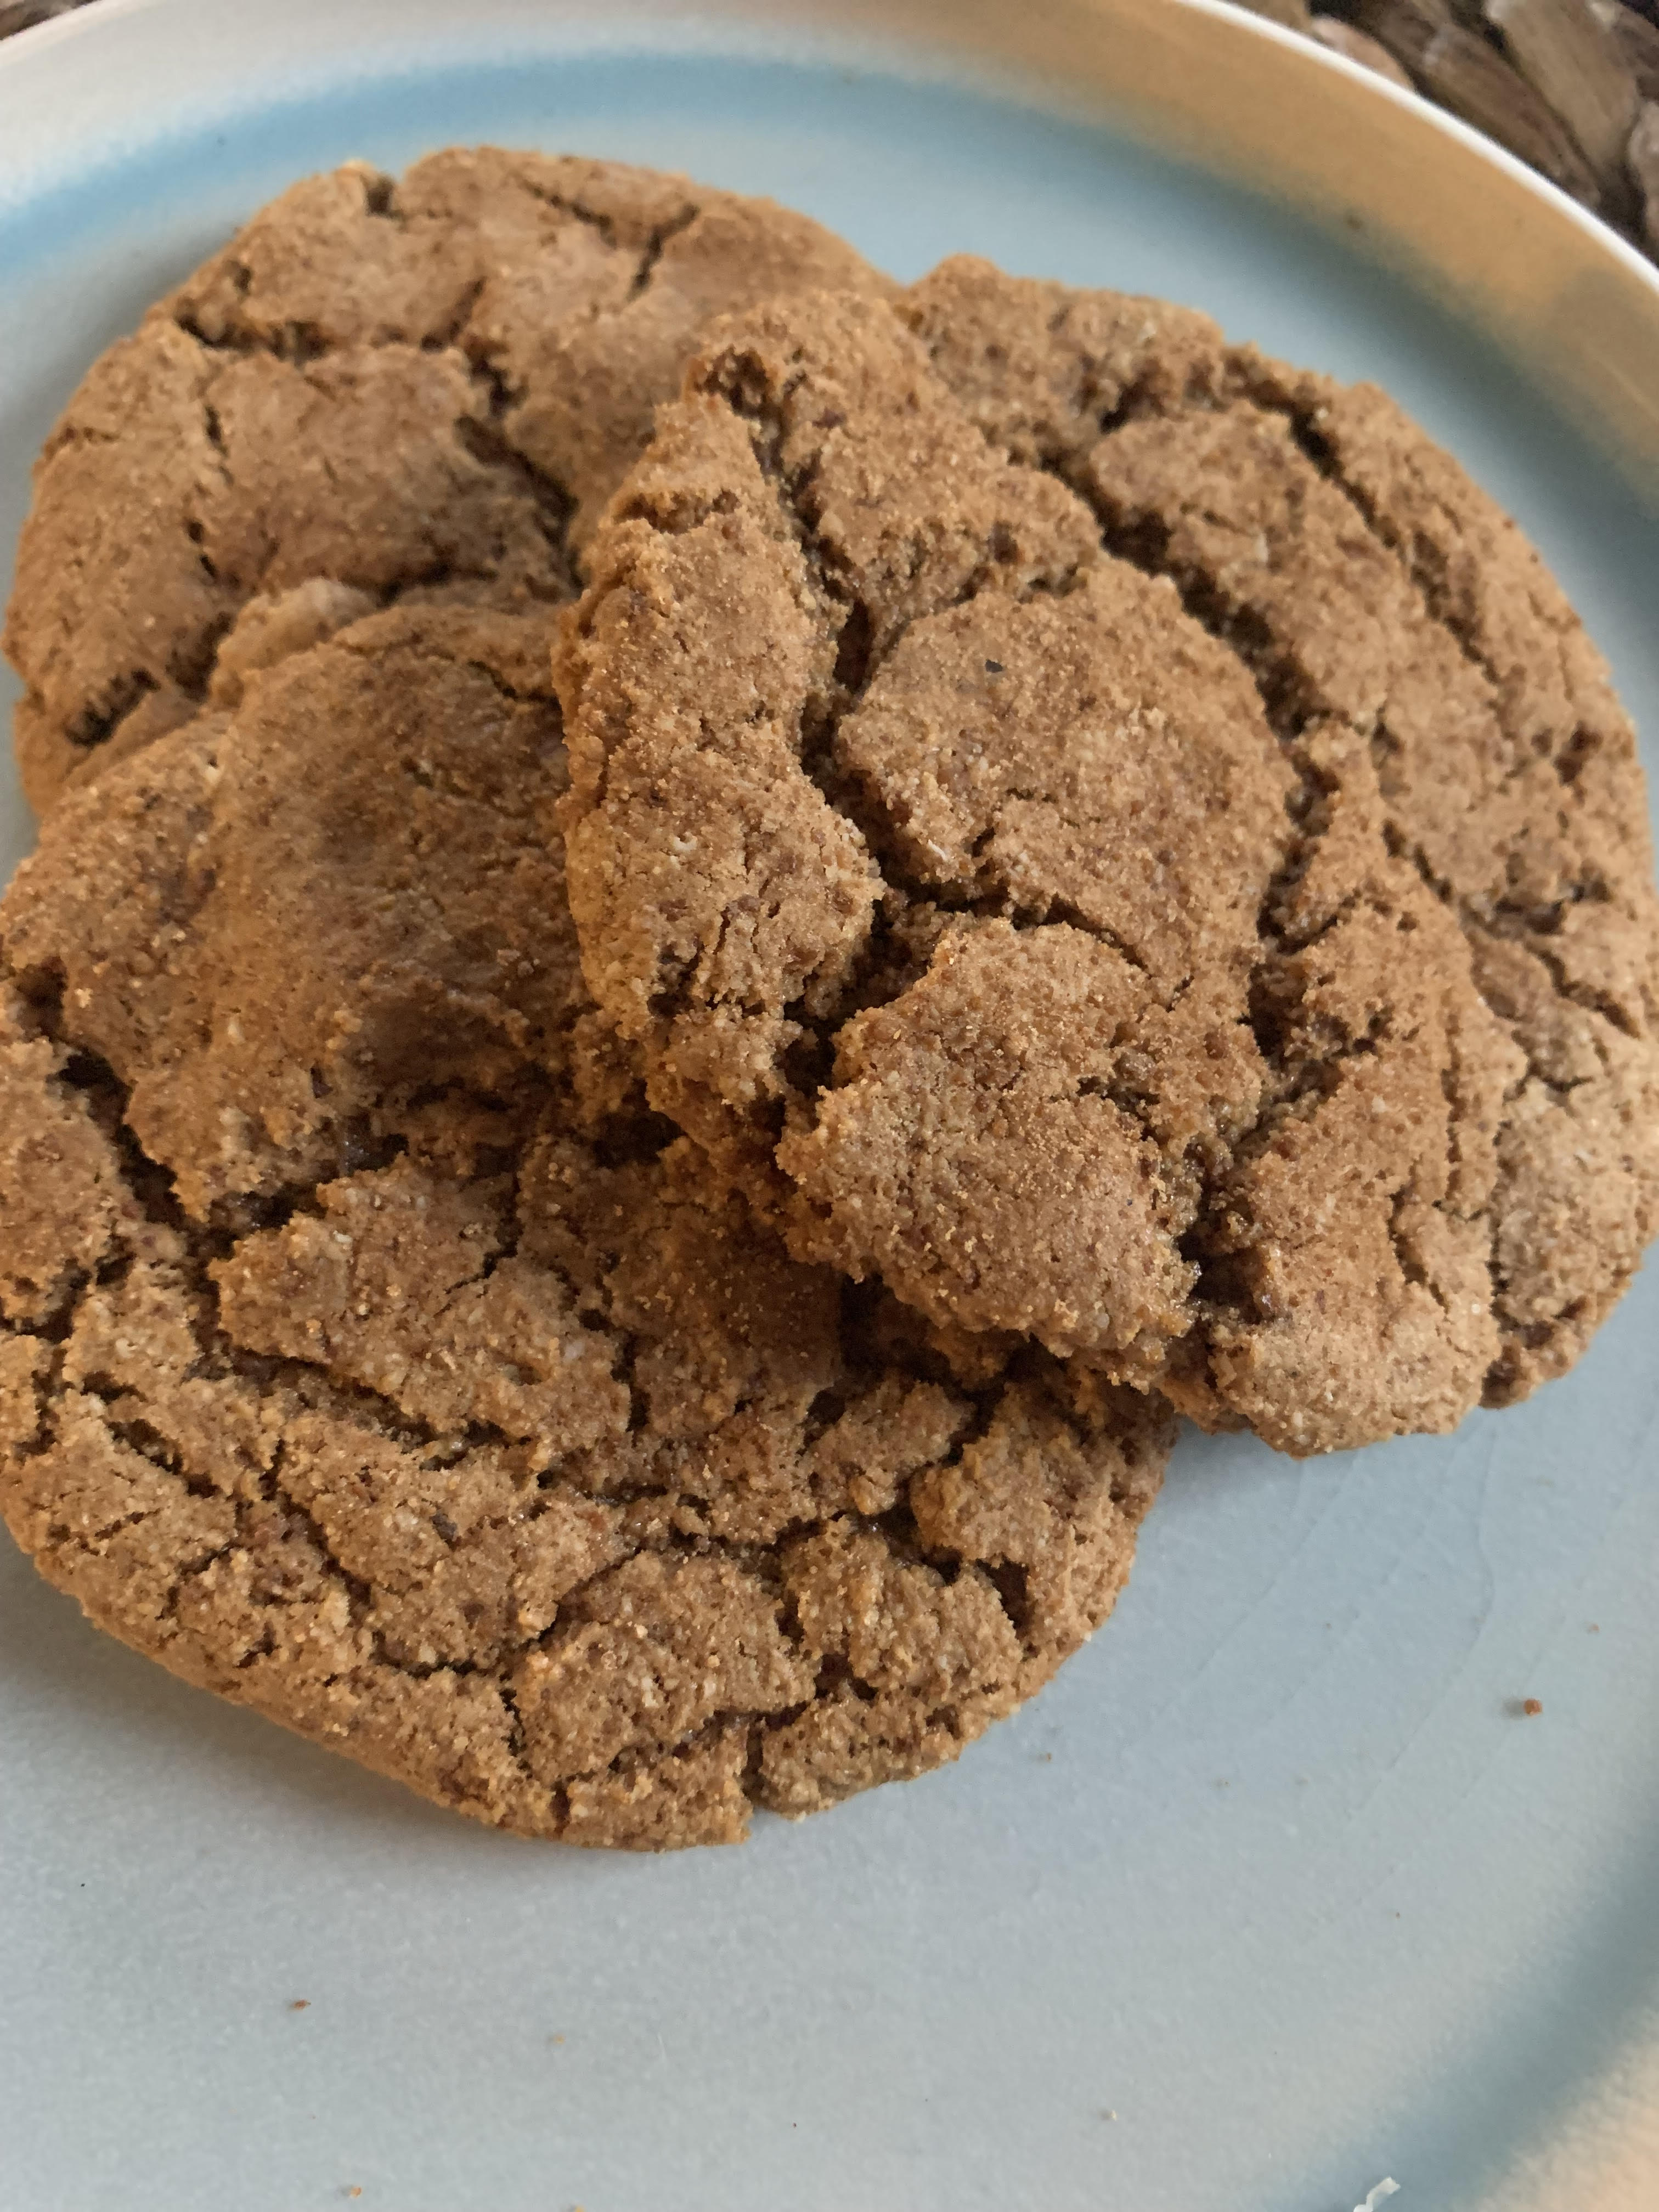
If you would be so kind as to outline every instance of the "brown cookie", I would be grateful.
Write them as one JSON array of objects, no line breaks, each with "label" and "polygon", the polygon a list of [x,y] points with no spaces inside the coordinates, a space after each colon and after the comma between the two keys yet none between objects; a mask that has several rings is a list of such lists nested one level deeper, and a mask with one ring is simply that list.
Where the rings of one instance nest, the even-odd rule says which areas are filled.
[{"label": "brown cookie", "polygon": [[583,1005],[558,848],[536,810],[564,775],[542,620],[500,612],[416,607],[377,615],[253,679],[234,709],[201,714],[64,801],[0,907],[0,1503],[15,1537],[99,1624],[179,1673],[489,1822],[568,1840],[650,1848],[741,1838],[753,1802],[796,1814],[939,1764],[1036,1689],[1110,1610],[1168,1449],[1168,1417],[1028,1350],[948,1349],[889,1298],[793,1260],[644,1103]]},{"label": "brown cookie", "polygon": [[694,332],[711,313],[816,283],[890,289],[836,237],[793,212],[641,169],[490,149],[434,154],[395,181],[355,163],[285,192],[93,367],[46,444],[20,554],[4,646],[27,688],[14,726],[25,789],[40,811],[110,744],[131,750],[237,685],[243,667],[329,633],[355,615],[410,593],[523,607],[569,596],[574,550],[649,434],[653,405],[673,392]]},{"label": "brown cookie", "polygon": [[650,1093],[784,1229],[797,1255],[880,1279],[938,1325],[1018,1333],[1298,1453],[1452,1425],[1477,1401],[1504,1402],[1571,1364],[1629,1279],[1659,1218],[1659,944],[1644,788],[1631,731],[1577,620],[1516,528],[1378,392],[1344,390],[1228,346],[1205,318],[1152,302],[1018,280],[957,261],[890,306],[846,295],[775,304],[718,326],[591,548],[591,580],[557,660],[573,770],[562,814],[586,973],[605,1015],[645,1054]]}]

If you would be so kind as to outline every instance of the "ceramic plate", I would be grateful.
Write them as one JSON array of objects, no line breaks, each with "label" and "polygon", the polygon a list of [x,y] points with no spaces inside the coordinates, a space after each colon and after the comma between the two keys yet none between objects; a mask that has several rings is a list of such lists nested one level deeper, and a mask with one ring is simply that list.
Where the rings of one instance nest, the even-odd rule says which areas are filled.
[{"label": "ceramic plate", "polygon": [[[361,2201],[364,2212],[1345,2212],[1391,2176],[1398,2212],[1659,2204],[1659,1271],[1649,1271],[1567,1380],[1456,1433],[1299,1467],[1243,1441],[1184,1439],[1116,1619],[1043,1696],[945,1772],[793,1827],[763,1815],[746,1849],[641,1862],[531,1845],[473,1827],[173,1680],[93,1631],[8,1547],[0,1559],[1,2201],[25,2212],[291,2212]],[[1429,111],[1239,17],[1167,1],[749,9],[385,0],[109,0],[0,52],[0,543],[15,541],[32,453],[90,358],[256,204],[301,173],[356,154],[393,167],[441,143],[483,139],[637,159],[798,204],[903,277],[961,248],[1034,273],[1167,294],[1291,360],[1383,382],[1522,520],[1582,609],[1641,725],[1659,731],[1659,524],[1643,495],[1659,450],[1659,286],[1604,233]],[[33,834],[8,780],[2,873]]]}]

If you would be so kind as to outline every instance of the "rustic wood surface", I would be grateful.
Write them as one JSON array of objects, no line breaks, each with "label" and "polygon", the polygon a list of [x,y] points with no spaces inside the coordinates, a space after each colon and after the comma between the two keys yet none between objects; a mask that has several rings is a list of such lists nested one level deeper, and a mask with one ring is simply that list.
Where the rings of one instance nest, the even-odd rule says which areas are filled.
[{"label": "rustic wood surface", "polygon": [[[1243,0],[1243,3],[1398,83],[1407,83],[1509,148],[1659,260],[1659,0]],[[0,39],[21,32],[94,0],[0,0]]]}]

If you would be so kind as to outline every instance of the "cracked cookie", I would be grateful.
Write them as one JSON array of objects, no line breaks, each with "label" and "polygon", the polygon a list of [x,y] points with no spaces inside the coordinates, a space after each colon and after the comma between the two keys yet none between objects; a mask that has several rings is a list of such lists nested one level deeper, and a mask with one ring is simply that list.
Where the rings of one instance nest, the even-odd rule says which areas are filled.
[{"label": "cracked cookie", "polygon": [[395,181],[358,164],[306,180],[279,197],[93,367],[46,445],[20,553],[4,645],[27,688],[14,723],[24,788],[40,811],[76,777],[235,693],[245,669],[325,635],[368,609],[410,594],[532,606],[570,595],[574,559],[598,511],[648,437],[653,404],[673,392],[696,330],[711,313],[815,284],[890,289],[847,246],[807,219],[775,206],[619,165],[485,149],[435,153]]},{"label": "cracked cookie", "polygon": [[1504,1403],[1570,1364],[1627,1282],[1659,1219],[1659,944],[1644,788],[1632,732],[1577,619],[1516,527],[1389,402],[1231,348],[1204,317],[1150,301],[1025,281],[957,260],[889,304],[844,295],[773,304],[717,325],[590,548],[590,580],[556,659],[573,780],[560,811],[586,979],[605,1017],[644,1054],[649,1091],[808,1260],[883,1281],[934,1326],[1029,1338],[1117,1382],[1157,1384],[1207,1426],[1245,1425],[1296,1454],[1453,1425],[1476,1402]]},{"label": "cracked cookie", "polygon": [[940,1764],[1037,1687],[1111,1609],[1169,1448],[1168,1414],[1027,1346],[952,1346],[883,1293],[793,1260],[645,1101],[583,1000],[558,851],[537,812],[564,772],[543,623],[533,615],[427,607],[378,613],[253,678],[234,707],[199,714],[63,800],[0,907],[0,1504],[17,1540],[98,1623],[172,1669],[478,1818],[527,1833],[641,1849],[740,1839],[756,1802],[794,1815]]}]

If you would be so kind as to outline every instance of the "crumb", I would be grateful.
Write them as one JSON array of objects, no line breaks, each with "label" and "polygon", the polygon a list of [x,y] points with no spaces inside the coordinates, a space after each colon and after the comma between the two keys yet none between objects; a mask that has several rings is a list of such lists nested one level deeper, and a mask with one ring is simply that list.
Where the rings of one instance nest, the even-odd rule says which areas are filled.
[{"label": "crumb", "polygon": [[1542,1709],[1541,1702],[1535,1698],[1528,1698],[1522,1702],[1522,1711],[1527,1717],[1535,1717],[1541,1714]]},{"label": "crumb", "polygon": [[297,1999],[291,2002],[289,2009],[297,2012],[309,2008],[310,2001],[304,1999]]},{"label": "crumb", "polygon": [[1587,1632],[1595,1633],[1600,1633],[1600,1625],[1595,1623],[1588,1624]]}]

